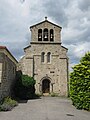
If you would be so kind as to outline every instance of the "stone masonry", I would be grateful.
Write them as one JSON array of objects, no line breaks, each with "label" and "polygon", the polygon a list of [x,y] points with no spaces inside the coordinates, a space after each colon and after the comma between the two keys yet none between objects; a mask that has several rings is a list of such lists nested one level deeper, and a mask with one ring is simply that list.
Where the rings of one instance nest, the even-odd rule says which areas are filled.
[{"label": "stone masonry", "polygon": [[4,97],[11,96],[12,92],[12,89],[15,82],[16,70],[17,64],[18,62],[17,61],[8,50],[5,46],[0,46],[0,100],[4,98]]},{"label": "stone masonry", "polygon": [[24,55],[20,61],[19,60],[18,70],[21,70],[23,74],[26,74],[32,77],[36,80],[36,86],[35,84],[36,93],[42,94],[47,93],[56,93],[62,96],[67,96],[68,94],[68,60],[67,53],[68,49],[62,46],[61,43],[61,27],[53,23],[52,23],[45,18],[45,20],[37,24],[30,27],[31,33],[31,40],[30,45],[25,48],[24,47],[25,57]]}]

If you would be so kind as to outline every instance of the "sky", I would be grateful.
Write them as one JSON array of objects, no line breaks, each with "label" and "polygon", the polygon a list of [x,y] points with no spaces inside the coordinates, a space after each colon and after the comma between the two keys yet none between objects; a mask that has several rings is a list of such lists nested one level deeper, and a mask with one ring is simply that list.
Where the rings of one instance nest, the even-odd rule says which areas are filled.
[{"label": "sky", "polygon": [[70,66],[70,68],[76,64],[78,64],[81,58],[86,52],[90,51],[90,0],[0,0],[0,45],[2,45],[6,46],[15,57],[18,61],[24,54],[23,48],[24,48],[30,44],[31,38],[31,34],[29,28],[31,26],[44,20],[45,16],[47,16],[49,21],[50,21],[61,26],[62,28],[62,33],[61,31],[62,39],[62,45],[68,48],[68,54]]}]

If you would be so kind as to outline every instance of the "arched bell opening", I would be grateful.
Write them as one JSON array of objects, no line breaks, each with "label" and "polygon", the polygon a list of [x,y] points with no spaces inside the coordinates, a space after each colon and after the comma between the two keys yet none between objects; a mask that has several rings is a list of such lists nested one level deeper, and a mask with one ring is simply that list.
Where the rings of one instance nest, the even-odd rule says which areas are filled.
[{"label": "arched bell opening", "polygon": [[54,41],[54,30],[52,29],[50,29],[50,41]]},{"label": "arched bell opening", "polygon": [[38,41],[42,41],[42,29],[39,29],[38,32]]},{"label": "arched bell opening", "polygon": [[48,29],[46,27],[43,32],[43,39],[44,41],[48,41]]}]

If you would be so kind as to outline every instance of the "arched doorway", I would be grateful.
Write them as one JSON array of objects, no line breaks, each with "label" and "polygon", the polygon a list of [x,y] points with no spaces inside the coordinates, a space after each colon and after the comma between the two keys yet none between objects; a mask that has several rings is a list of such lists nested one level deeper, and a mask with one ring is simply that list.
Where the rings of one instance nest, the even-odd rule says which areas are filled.
[{"label": "arched doorway", "polygon": [[48,79],[44,79],[42,82],[42,92],[45,93],[50,93],[50,81]]}]

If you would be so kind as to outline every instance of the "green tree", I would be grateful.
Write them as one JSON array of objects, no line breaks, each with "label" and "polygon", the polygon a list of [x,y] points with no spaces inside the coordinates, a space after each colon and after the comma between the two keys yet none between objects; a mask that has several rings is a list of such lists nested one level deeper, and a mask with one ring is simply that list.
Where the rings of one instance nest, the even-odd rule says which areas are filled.
[{"label": "green tree", "polygon": [[74,106],[75,104],[76,108],[81,109],[83,109],[90,110],[90,52],[89,52],[87,53],[86,53],[84,57],[82,57],[79,64],[74,66],[73,69],[73,71],[70,75],[70,96],[73,103]]},{"label": "green tree", "polygon": [[31,86],[35,85],[35,81],[34,78],[27,75],[22,75],[22,84],[27,87],[30,86]]}]

